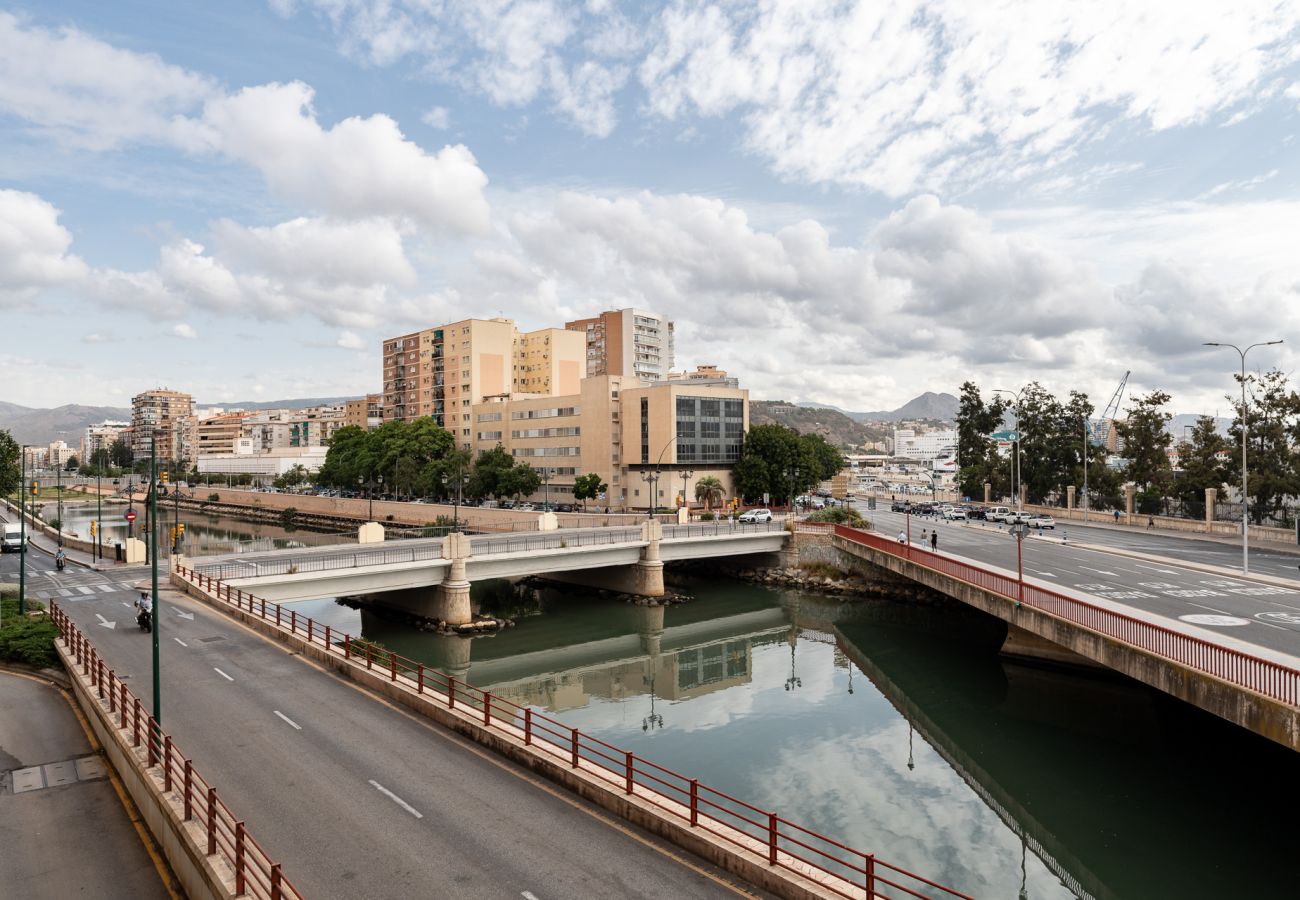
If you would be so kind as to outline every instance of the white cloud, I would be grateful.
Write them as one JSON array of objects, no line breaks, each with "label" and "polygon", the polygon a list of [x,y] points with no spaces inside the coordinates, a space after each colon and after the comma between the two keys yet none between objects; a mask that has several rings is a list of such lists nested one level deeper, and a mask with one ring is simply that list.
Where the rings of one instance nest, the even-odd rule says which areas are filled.
[{"label": "white cloud", "polygon": [[336,343],[338,347],[350,350],[362,350],[366,347],[366,342],[353,332],[347,331],[342,331],[339,336]]},{"label": "white cloud", "polygon": [[449,128],[450,124],[450,112],[446,107],[440,106],[434,106],[423,114],[421,121],[433,128],[441,130],[445,130]]},{"label": "white cloud", "polygon": [[176,324],[172,329],[172,335],[182,339],[191,340],[197,338],[197,333],[193,327],[185,323]]},{"label": "white cloud", "polygon": [[120,49],[73,29],[58,31],[26,26],[12,15],[0,14],[0,110],[89,148],[106,149],[130,143],[147,143],[175,147],[192,154],[213,153],[255,167],[280,199],[335,215],[357,217],[389,216],[406,219],[438,232],[484,233],[491,217],[484,192],[488,180],[467,148],[457,145],[430,154],[404,136],[395,121],[384,114],[348,118],[325,128],[313,109],[314,90],[302,83],[261,85],[227,94],[207,78],[167,64],[153,56]]},{"label": "white cloud", "polygon": [[78,258],[68,253],[73,236],[58,222],[60,211],[37,195],[20,191],[0,189],[0,306],[25,300],[39,289],[74,282],[84,276],[87,270],[85,264]]}]

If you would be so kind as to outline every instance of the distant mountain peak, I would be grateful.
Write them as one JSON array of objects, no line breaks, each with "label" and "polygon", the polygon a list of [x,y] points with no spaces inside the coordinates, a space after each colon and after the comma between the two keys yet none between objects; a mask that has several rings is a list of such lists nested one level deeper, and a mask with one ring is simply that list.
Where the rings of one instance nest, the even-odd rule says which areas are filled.
[{"label": "distant mountain peak", "polygon": [[909,401],[897,409],[882,411],[852,412],[826,404],[803,402],[796,405],[806,408],[825,408],[841,412],[859,422],[875,421],[894,422],[917,420],[955,421],[961,403],[955,395],[927,391]]}]

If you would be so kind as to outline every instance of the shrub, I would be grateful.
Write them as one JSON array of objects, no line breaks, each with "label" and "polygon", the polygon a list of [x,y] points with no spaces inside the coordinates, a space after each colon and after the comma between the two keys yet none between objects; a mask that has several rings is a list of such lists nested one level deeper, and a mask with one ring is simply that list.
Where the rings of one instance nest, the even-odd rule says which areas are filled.
[{"label": "shrub", "polygon": [[[0,632],[0,659],[30,665],[39,669],[57,665],[58,659],[53,643],[58,633],[57,627],[44,615],[34,618],[19,615],[16,595],[0,599]],[[29,612],[43,610],[43,605],[38,602],[28,601],[27,606]]]},{"label": "shrub", "polygon": [[835,524],[847,524],[853,527],[867,527],[867,520],[855,509],[849,510],[843,507],[829,507],[815,512],[808,515],[805,520],[809,522],[823,522]]},{"label": "shrub", "polygon": [[209,494],[207,498],[209,502],[220,502],[220,494],[215,492]]}]

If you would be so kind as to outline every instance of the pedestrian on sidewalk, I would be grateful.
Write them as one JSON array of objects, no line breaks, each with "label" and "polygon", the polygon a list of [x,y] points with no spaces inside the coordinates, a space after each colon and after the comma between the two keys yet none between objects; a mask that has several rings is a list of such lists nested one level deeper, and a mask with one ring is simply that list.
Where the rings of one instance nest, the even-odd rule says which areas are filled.
[{"label": "pedestrian on sidewalk", "polygon": [[1113,512],[1115,526],[1119,524],[1120,513],[1118,509]]},{"label": "pedestrian on sidewalk", "polygon": [[1148,530],[1153,529],[1154,527],[1154,520],[1153,516],[1149,516],[1147,526]]},{"label": "pedestrian on sidewalk", "polygon": [[931,532],[930,537],[930,542],[932,552],[937,552],[937,542],[938,544],[937,528]]},{"label": "pedestrian on sidewalk", "polygon": [[905,531],[900,530],[898,537],[898,542],[901,544],[907,544],[907,537]]}]

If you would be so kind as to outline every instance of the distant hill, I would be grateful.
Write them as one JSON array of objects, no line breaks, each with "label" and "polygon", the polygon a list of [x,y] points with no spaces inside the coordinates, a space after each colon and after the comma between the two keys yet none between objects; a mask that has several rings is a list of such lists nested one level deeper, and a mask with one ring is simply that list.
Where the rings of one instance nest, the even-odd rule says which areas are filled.
[{"label": "distant hill", "polygon": [[857,450],[866,442],[883,440],[888,429],[869,425],[856,421],[841,411],[825,407],[812,407],[791,404],[783,401],[750,401],[750,425],[765,424],[777,424],[794,429],[802,433],[820,434],[831,444],[843,450]]},{"label": "distant hill", "polygon": [[207,408],[216,407],[228,409],[260,410],[265,409],[299,409],[316,406],[340,403],[349,400],[363,399],[365,395],[354,395],[350,396],[288,399],[268,401],[230,401],[196,402],[196,408]]},{"label": "distant hill", "polygon": [[21,444],[47,444],[56,440],[63,440],[70,446],[77,446],[87,426],[108,420],[130,421],[132,410],[125,408],[101,407],[70,404],[50,409],[28,408],[9,403],[0,402],[0,429],[8,430],[14,439]]},{"label": "distant hill", "polygon": [[858,422],[896,422],[912,420],[931,420],[952,422],[956,420],[959,407],[958,397],[945,393],[925,392],[895,410],[858,412],[849,411],[817,404],[799,403],[799,407],[812,408],[827,408],[841,413]]}]

